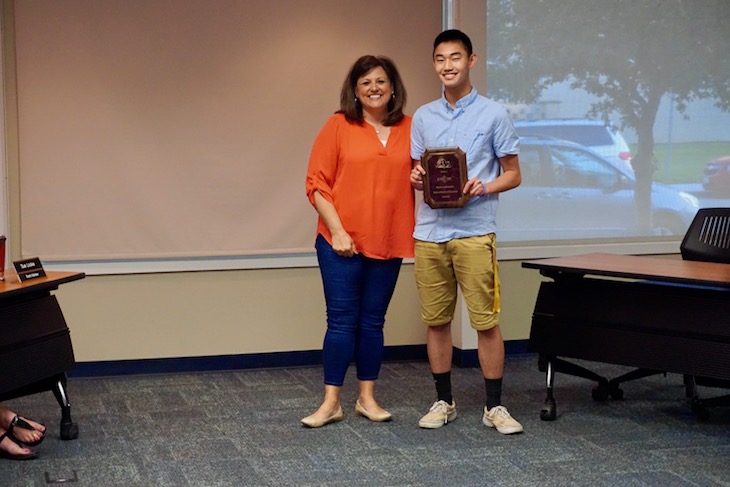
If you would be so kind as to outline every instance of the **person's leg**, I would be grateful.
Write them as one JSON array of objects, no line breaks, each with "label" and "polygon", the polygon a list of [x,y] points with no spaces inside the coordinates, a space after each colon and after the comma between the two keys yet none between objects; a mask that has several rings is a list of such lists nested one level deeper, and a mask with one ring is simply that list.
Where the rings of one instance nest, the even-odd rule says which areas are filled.
[{"label": "person's leg", "polygon": [[523,427],[509,412],[502,402],[502,384],[504,372],[504,343],[499,324],[489,329],[478,331],[478,353],[484,381],[486,398],[482,421],[484,425],[494,428],[502,434],[511,434],[523,432]]},{"label": "person's leg", "polygon": [[443,373],[451,370],[452,355],[451,322],[454,313],[456,301],[456,281],[449,251],[446,244],[441,244],[417,241],[416,246],[415,269],[416,281],[421,309],[422,320],[427,326],[427,349],[432,373]]},{"label": "person's leg", "polygon": [[362,266],[362,257],[356,256],[348,258],[337,255],[323,237],[319,236],[316,243],[316,248],[325,296],[327,315],[327,326],[323,346],[323,361],[325,392],[323,403],[314,413],[301,421],[307,426],[320,426],[335,418],[341,418],[340,391],[343,384],[347,369],[353,357],[355,346],[355,334],[360,311],[360,285]]},{"label": "person's leg", "polygon": [[496,246],[494,234],[463,239],[459,242],[454,259],[454,265],[458,283],[463,293],[472,326],[478,333],[478,354],[485,385],[486,397],[482,420],[484,425],[495,428],[502,434],[522,433],[522,427],[501,404],[502,380],[504,372],[504,342],[499,325],[500,309],[500,296]]},{"label": "person's leg", "polygon": [[417,241],[415,262],[416,280],[421,308],[422,319],[427,326],[427,351],[431,370],[436,388],[437,400],[431,407],[428,413],[419,420],[419,426],[423,428],[438,428],[456,418],[456,407],[452,397],[450,376],[453,352],[451,329],[456,300],[456,282],[449,252],[446,244],[440,244]]},{"label": "person's leg", "polygon": [[437,401],[443,401],[448,404],[452,404],[453,400],[451,384],[451,369],[453,354],[453,347],[451,331],[451,323],[438,326],[429,326],[427,330],[427,351],[430,366],[436,389],[437,397]]},{"label": "person's leg", "polygon": [[478,345],[478,357],[483,376],[485,380],[486,398],[486,405],[489,410],[501,404],[501,392],[502,380],[504,372],[504,343],[499,324],[490,329],[477,331]]},{"label": "person's leg", "polygon": [[489,379],[499,379],[503,377],[504,371],[504,360],[505,356],[503,339],[499,325],[497,325],[490,329],[477,331],[478,345],[478,356],[480,365],[484,378]]},{"label": "person's leg", "polygon": [[504,372],[504,343],[499,324],[489,329],[478,331],[478,353],[485,386],[485,394],[486,400],[482,420],[484,425],[494,428],[502,434],[522,433],[523,429],[522,425],[513,417],[502,403],[502,384]]},{"label": "person's leg", "polygon": [[453,352],[453,347],[451,331],[451,322],[437,326],[429,326],[427,329],[427,352],[429,360],[430,369],[433,374],[442,374],[451,371]]},{"label": "person's leg", "polygon": [[455,243],[454,266],[457,281],[463,294],[472,327],[477,331],[478,345],[478,357],[484,379],[501,379],[504,371],[504,345],[499,323],[500,317],[498,279],[496,269],[496,258],[493,235],[461,239]]},{"label": "person's leg", "polygon": [[457,418],[456,405],[452,394],[451,381],[451,370],[453,350],[451,331],[451,322],[443,325],[429,326],[427,330],[427,348],[430,366],[436,390],[437,398],[428,411],[419,421],[419,427],[432,429],[441,427]]},{"label": "person's leg", "polygon": [[389,420],[391,415],[381,407],[374,398],[374,387],[381,367],[384,348],[384,340],[383,329],[387,310],[394,291],[401,266],[402,259],[381,260],[364,258],[364,267],[362,283],[362,289],[361,310],[359,324],[356,334],[355,355],[360,391],[358,403],[370,419]]}]

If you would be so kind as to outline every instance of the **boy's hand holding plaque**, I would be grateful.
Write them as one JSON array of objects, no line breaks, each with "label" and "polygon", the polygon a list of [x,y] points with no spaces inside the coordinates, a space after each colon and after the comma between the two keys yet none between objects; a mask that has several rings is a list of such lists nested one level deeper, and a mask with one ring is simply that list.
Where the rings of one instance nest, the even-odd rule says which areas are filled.
[{"label": "boy's hand holding plaque", "polygon": [[466,164],[466,155],[459,147],[443,147],[439,148],[427,149],[421,159],[421,165],[425,172],[423,176],[423,192],[424,200],[432,209],[447,208],[458,208],[463,206],[470,197],[462,192],[468,179]]}]

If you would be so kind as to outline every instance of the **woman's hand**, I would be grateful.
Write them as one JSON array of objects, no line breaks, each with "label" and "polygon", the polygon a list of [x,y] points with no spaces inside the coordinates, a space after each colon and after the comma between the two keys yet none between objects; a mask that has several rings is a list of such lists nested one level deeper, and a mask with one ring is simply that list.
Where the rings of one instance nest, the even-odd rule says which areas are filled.
[{"label": "woman's hand", "polygon": [[331,234],[332,240],[332,247],[336,254],[343,257],[351,257],[357,253],[354,241],[346,231],[342,230]]},{"label": "woman's hand", "polygon": [[332,242],[332,247],[336,254],[345,257],[351,257],[357,253],[354,241],[344,228],[334,205],[323,197],[319,191],[314,191],[314,202],[316,210],[330,231]]}]

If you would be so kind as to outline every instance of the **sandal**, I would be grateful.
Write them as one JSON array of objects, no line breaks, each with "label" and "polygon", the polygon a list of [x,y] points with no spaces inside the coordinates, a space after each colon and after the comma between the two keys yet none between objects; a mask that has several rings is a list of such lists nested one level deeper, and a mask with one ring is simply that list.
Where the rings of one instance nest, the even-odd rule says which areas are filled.
[{"label": "sandal", "polygon": [[32,431],[39,431],[30,424],[22,418],[16,415],[11,422],[7,430],[6,436],[7,436],[13,441],[17,444],[22,445],[33,447],[39,445],[45,438],[47,429],[41,432],[41,436],[39,439],[32,442],[26,442],[21,440],[14,435],[13,434],[13,429],[16,427]]},{"label": "sandal", "polygon": [[[7,451],[0,449],[0,458],[15,460],[29,460],[38,458],[38,453],[36,452],[30,451],[30,453],[13,454]],[[12,436],[9,435],[9,431],[0,436],[0,444],[4,441],[6,437],[12,442],[16,443]]]}]

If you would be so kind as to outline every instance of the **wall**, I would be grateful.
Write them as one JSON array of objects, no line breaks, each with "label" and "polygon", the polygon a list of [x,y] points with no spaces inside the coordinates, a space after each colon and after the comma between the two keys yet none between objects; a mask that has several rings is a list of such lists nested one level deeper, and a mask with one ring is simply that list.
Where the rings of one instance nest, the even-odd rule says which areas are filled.
[{"label": "wall", "polygon": [[[429,44],[442,25],[440,0],[373,0],[369,2],[260,0],[127,0],[123,2],[90,0],[25,0],[14,2],[14,72],[16,91],[20,202],[20,245],[24,256],[40,256],[45,262],[195,258],[311,253],[311,234],[317,217],[302,195],[308,157],[315,136],[339,105],[340,88],[351,63],[364,54],[387,54],[397,63],[408,94],[406,113],[438,95],[439,83],[431,68]],[[402,29],[404,17],[414,29]]]},{"label": "wall", "polygon": [[[56,293],[71,330],[77,362],[297,351],[321,349],[325,326],[324,304],[318,268],[303,268],[104,276],[89,276],[83,280],[62,286]],[[538,272],[521,269],[519,261],[501,262],[503,285],[503,332],[506,340],[526,339],[529,334],[529,323],[540,278]],[[420,319],[412,265],[405,263],[386,320],[386,346],[425,344],[425,331]]]},{"label": "wall", "polygon": [[[321,349],[324,328],[324,305],[318,268],[311,267],[291,269],[266,269],[148,274],[96,275],[62,287],[57,294],[72,333],[76,357],[78,362],[257,353]],[[10,254],[13,259],[22,258],[20,236],[23,230],[21,183],[24,161],[20,141],[24,135],[19,133],[18,92],[16,70],[15,19],[16,1],[2,0],[4,91],[7,147],[5,153],[8,169]],[[411,265],[405,265],[389,314],[386,339],[388,345],[422,344],[424,335],[419,318]],[[423,57],[423,75],[410,91],[410,114],[417,106],[438,94],[438,83],[428,64],[430,50],[426,42],[412,44],[413,58]],[[432,0],[429,8],[414,9],[408,24],[422,26],[425,37],[432,38],[440,29],[440,1]],[[322,117],[336,108],[337,93],[346,68],[337,70],[337,79],[327,80],[332,99],[320,101]],[[382,45],[385,33],[372,29],[375,45]],[[71,9],[90,4],[84,1],[69,0],[65,5]],[[303,193],[303,171],[299,182],[301,207],[308,205]],[[53,200],[53,208],[66,206],[68,213],[75,210],[62,200]],[[343,36],[347,31],[347,23],[364,21],[359,18],[342,21]],[[314,55],[311,61],[326,63],[331,71],[331,61]],[[23,4],[25,8],[38,8],[44,0]],[[304,169],[308,154],[303,150],[298,159]],[[356,41],[358,52],[368,41],[361,38]],[[399,42],[396,49],[404,49],[404,44]],[[48,22],[64,22],[61,17]],[[384,15],[377,8],[373,15]],[[340,49],[353,49],[351,44]],[[347,63],[355,59],[349,54]]]},{"label": "wall", "polygon": [[[320,350],[325,327],[324,304],[318,268],[311,267],[146,274],[96,275],[65,285],[56,292],[71,330],[77,361],[84,362],[315,350]],[[10,234],[18,236],[21,228],[20,189],[21,155],[18,150],[17,108],[15,99],[13,2],[6,0],[2,2],[3,26],[3,65],[5,69],[7,158],[8,163]],[[520,260],[503,260],[500,265],[503,296],[503,333],[506,340],[524,340],[529,336],[530,318],[541,276],[536,272],[522,269]],[[420,321],[412,264],[405,264],[386,321],[386,346],[425,344],[425,331]],[[477,27],[484,24],[483,1],[454,2],[457,12],[455,20],[476,39],[486,39]],[[476,339],[463,316],[459,316],[454,335],[456,347],[467,350],[475,348]],[[21,257],[16,238],[10,241],[12,258]],[[484,82],[484,73],[475,70],[475,84]],[[561,249],[563,256],[566,252],[581,253],[585,248]],[[462,14],[460,8],[474,8],[475,14]],[[430,48],[419,46],[419,57]],[[415,100],[409,107],[413,111],[418,106]],[[305,164],[307,154],[301,154],[301,163]],[[302,193],[301,204],[307,204]],[[435,86],[433,96],[439,94]]]}]

